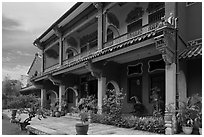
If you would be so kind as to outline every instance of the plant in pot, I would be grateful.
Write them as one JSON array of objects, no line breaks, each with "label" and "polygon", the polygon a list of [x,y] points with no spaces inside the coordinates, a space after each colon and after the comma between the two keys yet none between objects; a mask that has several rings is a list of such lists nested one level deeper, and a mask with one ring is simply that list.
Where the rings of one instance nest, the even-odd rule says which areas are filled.
[{"label": "plant in pot", "polygon": [[195,123],[194,121],[195,125],[195,128],[197,128],[199,132],[200,136],[202,133],[202,98],[203,97],[199,96],[199,94],[196,94],[192,97],[194,98],[190,101],[193,102],[194,105],[193,108],[198,111],[197,116],[196,114]]},{"label": "plant in pot", "polygon": [[67,112],[68,108],[68,106],[65,100],[62,101],[61,111],[61,113],[60,111],[61,116],[65,116]]},{"label": "plant in pot", "polygon": [[[193,127],[194,129],[196,124],[195,121],[198,115],[199,111],[200,107],[201,109],[200,102],[197,97],[199,96],[196,94],[194,95],[190,96],[192,97],[187,98],[187,100],[182,102],[180,101],[178,110],[176,111],[178,112],[177,115],[177,120],[179,124],[182,128],[184,133],[189,134],[189,133],[191,134],[193,130]],[[186,130],[184,129],[188,129],[187,133]]]},{"label": "plant in pot", "polygon": [[[38,115],[38,119],[41,120],[42,117],[45,118],[43,111],[40,108],[40,102],[39,98],[36,97],[32,95],[20,95],[22,96],[18,96],[16,99],[18,102],[19,103],[15,105],[21,106],[17,113],[19,114],[18,119],[17,117],[17,122],[19,125],[21,130],[26,130],[26,126],[29,125],[30,125],[31,120],[36,116]],[[20,117],[21,115],[22,114],[28,114],[28,118],[26,118],[26,119],[22,121]]]},{"label": "plant in pot", "polygon": [[133,103],[134,111],[132,113],[134,114],[132,115],[141,116],[143,113],[144,115],[144,106],[143,105],[136,96],[134,96],[129,99],[134,100],[134,105]]},{"label": "plant in pot", "polygon": [[92,96],[88,96],[84,98],[81,98],[76,108],[75,107],[75,112],[78,112],[81,120],[81,122],[76,124],[76,129],[77,135],[87,135],[89,124],[90,121],[91,123],[91,115],[92,113],[96,113],[97,111],[97,98],[96,100],[95,96],[91,95]]},{"label": "plant in pot", "polygon": [[51,103],[51,116],[56,117],[60,117],[59,104],[58,98],[55,102]]},{"label": "plant in pot", "polygon": [[80,123],[76,123],[75,127],[76,127],[77,136],[78,135],[87,135],[88,130],[89,126],[88,117],[88,112],[87,112],[83,110],[80,112],[81,123],[80,121]]},{"label": "plant in pot", "polygon": [[18,109],[20,109],[22,106],[22,104],[19,98],[19,97],[14,96],[9,98],[11,99],[8,103],[8,107],[11,111],[11,118],[10,122],[13,123],[19,122],[17,121],[16,120],[16,116]]},{"label": "plant in pot", "polygon": [[163,105],[164,103],[159,93],[160,93],[160,88],[156,87],[155,87],[151,89],[151,93],[152,93],[150,97],[152,106],[153,108],[153,116],[158,117],[162,116],[163,115],[162,110]]},{"label": "plant in pot", "polygon": [[202,135],[202,112],[199,112],[197,118],[195,119],[195,123],[199,130],[199,134]]}]

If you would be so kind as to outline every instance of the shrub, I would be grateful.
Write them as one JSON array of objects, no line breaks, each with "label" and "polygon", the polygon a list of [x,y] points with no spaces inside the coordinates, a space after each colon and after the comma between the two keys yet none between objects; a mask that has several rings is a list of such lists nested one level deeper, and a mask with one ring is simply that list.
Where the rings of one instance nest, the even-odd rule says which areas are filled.
[{"label": "shrub", "polygon": [[122,117],[115,120],[112,120],[110,115],[106,114],[94,114],[92,117],[92,121],[96,123],[107,124],[114,125],[120,127],[129,128],[133,128],[137,130],[142,130],[157,133],[164,134],[165,132],[164,120],[163,117],[155,117],[151,116],[145,117],[130,116],[120,116]]},{"label": "shrub", "polygon": [[21,95],[19,96],[13,96],[8,103],[8,108],[11,109],[15,109],[26,108],[30,108],[34,105],[40,106],[40,101],[36,96],[32,95]]},{"label": "shrub", "polygon": [[79,111],[84,110],[88,110],[86,111],[91,110],[95,113],[97,112],[97,98],[96,100],[95,96],[91,95],[92,96],[88,96],[85,98],[81,98],[78,104],[77,109],[79,109]]},{"label": "shrub", "polygon": [[123,101],[125,96],[126,95],[121,92],[117,93],[116,94],[115,90],[108,90],[107,93],[108,93],[103,99],[103,105],[102,107],[103,113],[107,114],[112,117],[109,118],[113,121],[113,122],[119,118],[120,118],[122,113],[121,109],[122,111]]}]

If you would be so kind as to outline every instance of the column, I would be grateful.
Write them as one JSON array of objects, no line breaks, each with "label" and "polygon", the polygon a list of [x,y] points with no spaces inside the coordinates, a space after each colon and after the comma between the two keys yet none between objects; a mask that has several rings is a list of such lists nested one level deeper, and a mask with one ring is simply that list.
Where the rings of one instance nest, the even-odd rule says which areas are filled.
[{"label": "column", "polygon": [[[176,64],[174,63],[170,63],[172,64],[166,64],[165,73],[166,81],[165,79],[166,83],[166,102],[165,104],[166,106],[170,104],[174,106],[173,107],[175,110],[176,100]],[[176,120],[175,113],[173,113],[172,116],[172,121],[165,121],[165,125],[167,128],[165,130],[165,134],[171,135],[174,134],[176,127]]]},{"label": "column", "polygon": [[45,107],[46,103],[46,90],[45,89],[41,89],[41,109],[43,109]]},{"label": "column", "polygon": [[105,94],[106,90],[106,78],[105,77],[101,77],[99,78],[98,79],[98,113],[101,114],[102,114],[102,108],[103,98]]},{"label": "column", "polygon": [[63,110],[62,109],[62,97],[65,93],[65,85],[59,85],[59,111]]},{"label": "column", "polygon": [[98,8],[98,16],[97,14],[98,22],[98,49],[102,49],[103,47],[102,48],[103,44],[103,30],[102,32],[103,28],[103,16],[101,4]]},{"label": "column", "polygon": [[60,37],[59,40],[59,65],[61,66],[63,62],[62,63],[63,59],[63,50],[62,37]]},{"label": "column", "polygon": [[41,64],[41,73],[45,72],[44,71],[44,50],[42,50],[42,51],[41,55],[42,53]]}]

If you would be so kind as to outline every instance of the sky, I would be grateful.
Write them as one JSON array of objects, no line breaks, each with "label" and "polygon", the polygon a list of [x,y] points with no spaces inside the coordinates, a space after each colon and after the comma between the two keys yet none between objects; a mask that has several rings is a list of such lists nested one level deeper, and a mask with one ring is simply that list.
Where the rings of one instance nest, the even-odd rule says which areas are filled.
[{"label": "sky", "polygon": [[39,52],[40,53],[41,51],[31,43],[42,34],[58,19],[68,10],[76,3],[72,2],[2,2],[2,78],[8,76],[12,79],[21,79],[21,75],[27,75],[28,70],[35,56],[35,53]]}]

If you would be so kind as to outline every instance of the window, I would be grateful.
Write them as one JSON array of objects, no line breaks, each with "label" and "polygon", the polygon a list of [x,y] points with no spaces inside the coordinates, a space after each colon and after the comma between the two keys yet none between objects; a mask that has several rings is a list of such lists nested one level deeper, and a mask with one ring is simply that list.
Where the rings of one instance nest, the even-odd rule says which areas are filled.
[{"label": "window", "polygon": [[154,23],[161,20],[161,18],[165,16],[165,8],[161,8],[163,9],[160,9],[157,11],[150,14],[149,13],[148,19],[149,17],[149,24]]},{"label": "window", "polygon": [[97,47],[97,31],[94,31],[96,32],[92,32],[91,34],[86,35],[81,38],[80,39],[80,45],[81,53],[87,52],[89,50],[95,47]]},{"label": "window", "polygon": [[81,53],[83,53],[87,51],[88,50],[87,47],[88,49],[88,44],[84,44],[86,45],[82,45],[81,48]]},{"label": "window", "polygon": [[68,100],[68,103],[73,103],[73,91],[70,89],[68,89],[68,94],[67,92],[68,98],[67,96]]},{"label": "window", "polygon": [[97,39],[94,40],[89,43],[89,49],[91,49],[97,46]]},{"label": "window", "polygon": [[66,51],[67,55],[67,59],[69,59],[74,56],[74,54],[72,50],[69,49]]},{"label": "window", "polygon": [[141,28],[142,26],[142,19],[140,19],[131,23],[127,26],[127,30],[128,32],[132,32],[137,30]]},{"label": "window", "polygon": [[132,101],[131,98],[131,97],[135,96],[140,100],[138,101],[142,102],[142,76],[137,76],[139,77],[134,77],[128,78],[128,102]]},{"label": "window", "polygon": [[108,42],[112,40],[113,40],[113,31],[112,30],[108,28],[107,31],[107,40]]}]

